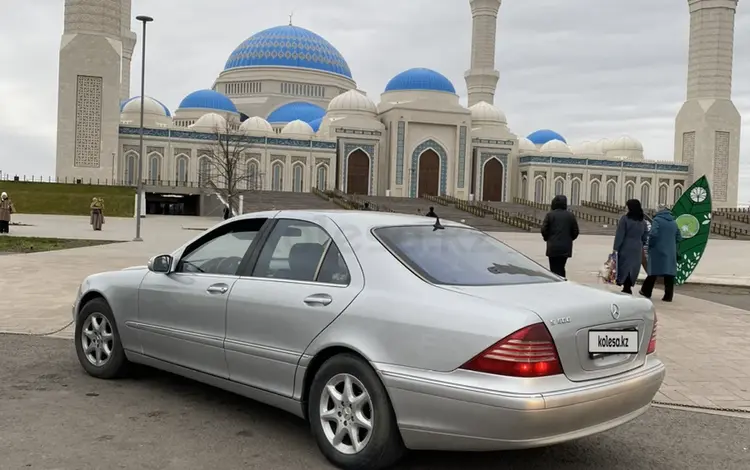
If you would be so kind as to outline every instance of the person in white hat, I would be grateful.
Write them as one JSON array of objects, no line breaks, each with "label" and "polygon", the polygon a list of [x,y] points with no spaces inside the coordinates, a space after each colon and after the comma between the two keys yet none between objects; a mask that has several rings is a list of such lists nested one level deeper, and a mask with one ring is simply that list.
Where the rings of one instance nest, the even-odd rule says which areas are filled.
[{"label": "person in white hat", "polygon": [[14,206],[11,200],[6,192],[2,192],[0,195],[0,233],[9,233],[9,228],[12,214],[15,210]]}]

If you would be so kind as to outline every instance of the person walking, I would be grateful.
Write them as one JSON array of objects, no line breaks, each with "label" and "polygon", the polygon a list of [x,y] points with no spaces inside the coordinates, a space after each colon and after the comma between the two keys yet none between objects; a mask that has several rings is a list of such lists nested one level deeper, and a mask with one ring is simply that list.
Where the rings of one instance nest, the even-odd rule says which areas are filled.
[{"label": "person walking", "polygon": [[94,197],[90,206],[91,215],[90,218],[90,223],[94,231],[101,231],[104,220],[103,212],[104,208],[102,199]]},{"label": "person walking", "polygon": [[12,214],[15,212],[15,208],[11,200],[6,192],[2,192],[0,195],[0,233],[9,233],[9,228]]},{"label": "person walking", "polygon": [[228,220],[231,216],[231,210],[229,206],[230,205],[225,205],[225,207],[223,213],[223,218],[224,220]]},{"label": "person walking", "polygon": [[682,239],[680,231],[669,209],[662,205],[654,217],[652,222],[648,240],[647,269],[647,276],[638,294],[647,298],[651,297],[657,278],[661,276],[664,280],[665,292],[662,300],[666,302],[672,302],[674,293],[674,282],[677,271],[677,245]]},{"label": "person walking", "polygon": [[425,216],[434,218],[438,218],[438,217],[434,210],[434,207],[429,207],[429,209]]},{"label": "person walking", "polygon": [[614,241],[613,250],[617,255],[617,270],[616,285],[623,286],[622,293],[632,294],[632,288],[636,281],[641,267],[644,247],[648,238],[648,231],[643,210],[640,201],[636,199],[626,201],[627,213],[621,217],[618,223]]},{"label": "person walking", "polygon": [[573,243],[577,238],[579,234],[579,227],[575,215],[567,210],[567,197],[564,195],[556,195],[551,202],[551,210],[546,215],[541,228],[541,234],[547,245],[546,252],[549,261],[550,271],[562,277],[566,277],[566,265],[568,258],[572,258]]}]

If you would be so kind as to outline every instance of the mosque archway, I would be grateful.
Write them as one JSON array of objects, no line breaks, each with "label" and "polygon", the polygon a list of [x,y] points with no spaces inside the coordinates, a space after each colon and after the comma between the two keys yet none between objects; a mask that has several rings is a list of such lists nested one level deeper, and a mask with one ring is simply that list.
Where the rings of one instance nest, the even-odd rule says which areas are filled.
[{"label": "mosque archway", "polygon": [[347,177],[346,192],[349,194],[369,195],[370,165],[370,158],[363,150],[357,149],[348,155],[347,172]]},{"label": "mosque archway", "polygon": [[482,200],[484,201],[503,202],[503,191],[504,169],[502,163],[495,158],[490,158],[484,165],[483,173],[482,196]]},{"label": "mosque archway", "polygon": [[425,195],[438,196],[440,184],[440,159],[437,153],[431,149],[427,149],[419,156],[418,175],[418,197],[422,197]]}]

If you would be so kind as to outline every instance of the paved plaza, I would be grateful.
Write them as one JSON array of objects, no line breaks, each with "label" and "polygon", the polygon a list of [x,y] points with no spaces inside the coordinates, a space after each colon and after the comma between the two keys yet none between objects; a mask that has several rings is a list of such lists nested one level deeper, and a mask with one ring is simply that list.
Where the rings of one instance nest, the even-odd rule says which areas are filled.
[{"label": "paved plaza", "polygon": [[[93,232],[88,224],[88,217],[20,215],[13,220],[30,226],[13,226],[11,236],[28,236],[119,240],[127,242],[70,250],[0,257],[0,268],[6,284],[12,286],[0,299],[0,332],[44,334],[62,327],[70,321],[70,308],[80,281],[89,274],[143,264],[153,255],[168,252],[201,233],[194,228],[207,228],[219,220],[199,218],[155,216],[143,219],[143,242],[131,242],[136,228],[134,219],[108,218],[102,232]],[[658,301],[660,292],[654,294],[659,320],[658,354],[668,367],[667,379],[655,400],[666,403],[750,411],[750,320],[750,312],[682,295],[678,292],[672,305]],[[750,253],[750,242],[711,240],[703,260],[691,281],[733,285],[750,285],[750,267],[741,253]],[[599,236],[582,236],[577,243],[567,271],[571,280],[607,289],[614,289],[599,283],[596,273],[611,249],[612,238]],[[544,246],[538,233],[496,233],[497,237],[536,260],[545,263]],[[72,327],[57,336],[72,337]]]}]

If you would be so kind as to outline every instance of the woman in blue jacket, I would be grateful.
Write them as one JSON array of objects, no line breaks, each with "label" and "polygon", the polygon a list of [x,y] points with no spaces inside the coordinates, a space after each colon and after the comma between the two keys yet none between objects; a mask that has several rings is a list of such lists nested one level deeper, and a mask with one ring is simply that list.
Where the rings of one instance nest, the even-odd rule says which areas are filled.
[{"label": "woman in blue jacket", "polygon": [[650,298],[657,278],[661,276],[664,280],[665,290],[663,301],[668,302],[673,301],[674,287],[674,280],[677,273],[677,245],[682,239],[679,229],[669,209],[662,206],[653,219],[648,241],[648,251],[647,276],[639,293],[645,297]]}]

